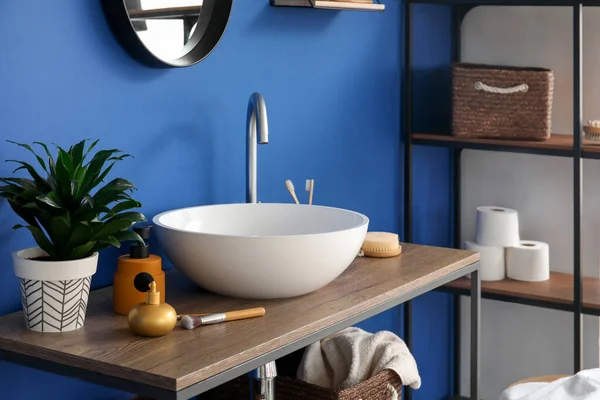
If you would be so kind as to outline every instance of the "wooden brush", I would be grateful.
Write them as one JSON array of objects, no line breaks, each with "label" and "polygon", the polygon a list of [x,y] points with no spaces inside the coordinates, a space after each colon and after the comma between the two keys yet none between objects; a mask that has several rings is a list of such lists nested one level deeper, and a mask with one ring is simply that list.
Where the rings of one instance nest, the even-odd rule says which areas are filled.
[{"label": "wooden brush", "polygon": [[199,317],[205,316],[210,314],[208,313],[202,313],[200,314],[183,314],[177,315],[177,320],[181,320],[184,316]]},{"label": "wooden brush", "polygon": [[305,190],[309,192],[309,205],[312,205],[313,201],[314,183],[314,179],[307,179],[306,182]]},{"label": "wooden brush", "polygon": [[600,121],[598,120],[594,120],[592,121],[588,121],[588,125],[583,126],[584,133],[585,138],[596,142],[600,141]]},{"label": "wooden brush", "polygon": [[289,180],[286,180],[286,188],[293,198],[296,204],[300,204],[296,195],[294,186],[291,180],[287,179]]},{"label": "wooden brush", "polygon": [[203,325],[215,324],[218,323],[246,319],[264,316],[266,312],[263,307],[221,313],[217,313],[200,316],[196,316],[184,315],[181,321],[181,326],[186,329],[191,330]]},{"label": "wooden brush", "polygon": [[399,238],[397,234],[385,232],[368,232],[362,245],[361,249],[366,257],[379,257],[377,258],[393,257],[401,254],[402,248],[399,242]]}]

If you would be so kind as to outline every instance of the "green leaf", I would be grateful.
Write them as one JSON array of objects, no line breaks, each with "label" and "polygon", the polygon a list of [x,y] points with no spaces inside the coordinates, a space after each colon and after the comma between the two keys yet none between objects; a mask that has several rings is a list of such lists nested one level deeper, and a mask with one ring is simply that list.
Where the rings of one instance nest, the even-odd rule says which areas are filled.
[{"label": "green leaf", "polygon": [[93,248],[95,244],[95,242],[88,242],[83,244],[72,249],[69,253],[69,259],[74,260],[85,258],[92,255],[94,253]]},{"label": "green leaf", "polygon": [[59,150],[59,153],[56,164],[57,168],[58,168],[60,164],[69,174],[69,176],[72,176],[73,172],[73,161],[69,153],[57,146]]},{"label": "green leaf", "polygon": [[[89,192],[99,184],[102,180],[98,177],[101,176],[103,166],[106,162],[113,154],[122,152],[116,148],[111,150],[102,150],[95,154],[93,158],[86,165],[87,169],[84,181],[82,186],[84,191]],[[108,172],[106,170],[103,174],[102,178],[103,180]]]},{"label": "green leaf", "polygon": [[96,192],[97,193],[93,196],[95,203],[99,204],[103,204],[107,205],[118,201],[125,200],[129,200],[132,198],[124,191],[134,189],[135,187],[132,183],[124,179],[118,178],[108,183]]},{"label": "green leaf", "polygon": [[107,236],[105,239],[99,240],[99,242],[108,244],[114,247],[119,248],[121,247],[121,243],[113,236]]},{"label": "green leaf", "polygon": [[88,194],[89,195],[85,195],[82,200],[82,206],[88,205],[92,210],[94,207],[94,201],[92,197]]},{"label": "green leaf", "polygon": [[73,229],[67,243],[67,248],[74,248],[78,246],[82,245],[90,241],[93,234],[93,231],[91,227],[85,223],[79,222]]},{"label": "green leaf", "polygon": [[87,171],[87,167],[85,166],[80,166],[74,173],[73,180],[77,181],[78,183],[79,192],[78,195],[85,193],[81,190],[82,188],[84,179]]},{"label": "green leaf", "polygon": [[8,198],[7,200],[9,204],[15,213],[26,222],[30,225],[38,227],[39,225],[35,217],[34,213],[31,213],[27,210],[23,209],[24,207],[12,198]]},{"label": "green leaf", "polygon": [[140,222],[144,222],[147,220],[146,219],[145,215],[139,212],[125,212],[120,214],[116,215],[108,220],[107,223],[109,223],[113,221],[122,220],[128,221],[134,223]]},{"label": "green leaf", "polygon": [[131,227],[135,223],[128,220],[116,220],[110,221],[105,222],[101,228],[96,232],[95,232],[93,236],[93,240],[101,240],[107,237],[115,234],[120,231],[126,230]]},{"label": "green leaf", "polygon": [[41,142],[32,142],[35,144],[40,145],[44,149],[46,154],[48,158],[48,159],[53,161],[53,158],[51,154],[47,145]]},{"label": "green leaf", "polygon": [[68,241],[70,234],[71,227],[70,225],[70,221],[67,213],[66,215],[54,217],[50,220],[49,226],[48,233],[50,237],[55,244],[59,244],[66,245]]},{"label": "green leaf", "polygon": [[98,192],[106,191],[111,190],[121,191],[123,192],[128,190],[135,189],[135,187],[132,183],[125,179],[120,178],[116,178],[108,183],[100,189],[99,190]]},{"label": "green leaf", "polygon": [[72,159],[73,165],[75,169],[79,167],[82,163],[84,158],[84,153],[83,155],[85,144],[87,140],[87,139],[81,141],[73,146],[69,149],[69,153]]},{"label": "green leaf", "polygon": [[112,236],[116,238],[119,242],[130,241],[135,241],[143,245],[145,245],[145,243],[141,236],[135,232],[131,230],[127,230],[119,232],[118,232],[113,235]]},{"label": "green leaf", "polygon": [[13,144],[15,144],[26,149],[33,154],[36,158],[38,162],[47,173],[48,171],[46,165],[44,161],[33,149],[30,145],[24,144],[9,140],[6,141]]},{"label": "green leaf", "polygon": [[50,158],[48,163],[49,165],[50,174],[51,176],[55,176],[56,174],[56,167],[54,159]]},{"label": "green leaf", "polygon": [[53,196],[48,195],[46,196],[37,196],[36,200],[44,204],[56,209],[62,210],[62,206],[56,200]]},{"label": "green leaf", "polygon": [[3,182],[9,184],[14,184],[20,186],[24,189],[33,190],[38,190],[38,187],[34,181],[29,179],[23,178],[0,178],[0,182]]},{"label": "green leaf", "polygon": [[31,176],[34,180],[40,187],[41,191],[50,191],[51,189],[49,185],[47,180],[41,177],[33,167],[28,163],[16,160],[7,160],[7,162],[11,162],[16,163],[20,165],[20,167],[16,169],[13,173],[21,169],[26,169]]},{"label": "green leaf", "polygon": [[31,232],[34,239],[40,248],[48,253],[51,259],[56,259],[56,253],[51,242],[48,239],[41,229],[35,226],[31,226],[15,225],[12,229],[19,229],[23,228],[27,229]]},{"label": "green leaf", "polygon": [[94,187],[101,183],[102,182],[113,167],[115,164],[115,162],[113,162],[103,171],[95,181],[96,185]]},{"label": "green leaf", "polygon": [[97,252],[99,252],[111,246],[109,244],[105,242],[95,242],[95,244],[92,248],[90,252],[92,253]]},{"label": "green leaf", "polygon": [[64,199],[68,199],[70,197],[71,187],[71,174],[61,158],[57,159],[56,170],[56,174],[55,176],[57,185],[56,190],[60,198]]},{"label": "green leaf", "polygon": [[104,220],[109,218],[114,215],[118,214],[124,211],[135,208],[139,208],[143,206],[142,205],[141,203],[135,200],[131,199],[123,201],[122,201],[117,204],[111,209],[111,213],[109,214],[107,213],[102,219]]},{"label": "green leaf", "polygon": [[24,190],[22,187],[13,184],[9,184],[4,186],[0,186],[0,193],[5,193],[12,196],[21,194]]},{"label": "green leaf", "polygon": [[133,158],[133,156],[129,154],[122,154],[124,155],[111,157],[106,161],[121,161],[125,159],[126,158]]},{"label": "green leaf", "polygon": [[97,139],[90,145],[86,152],[84,156],[84,158],[93,150],[99,141],[99,139]]}]

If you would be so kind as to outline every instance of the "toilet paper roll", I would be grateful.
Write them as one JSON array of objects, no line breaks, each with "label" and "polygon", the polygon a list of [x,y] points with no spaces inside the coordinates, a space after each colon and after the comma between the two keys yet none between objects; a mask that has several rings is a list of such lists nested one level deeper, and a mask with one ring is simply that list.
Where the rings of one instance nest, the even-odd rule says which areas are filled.
[{"label": "toilet paper roll", "polygon": [[481,257],[480,264],[480,276],[482,281],[495,281],[505,279],[505,248],[497,246],[486,246],[470,241],[465,241],[465,248],[468,250],[479,252]]},{"label": "toilet paper roll", "polygon": [[506,248],[506,260],[507,276],[512,279],[523,281],[535,282],[548,280],[550,276],[549,251],[549,246],[547,243],[535,241],[520,241],[519,245]]},{"label": "toilet paper roll", "polygon": [[479,245],[492,246],[509,247],[518,245],[520,240],[519,233],[518,214],[516,210],[500,207],[493,207],[483,206],[477,208],[476,241]]}]

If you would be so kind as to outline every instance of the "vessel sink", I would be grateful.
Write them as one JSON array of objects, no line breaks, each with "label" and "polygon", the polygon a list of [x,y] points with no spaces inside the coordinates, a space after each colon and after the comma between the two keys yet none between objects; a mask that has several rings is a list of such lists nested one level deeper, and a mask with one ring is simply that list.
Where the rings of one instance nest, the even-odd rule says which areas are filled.
[{"label": "vessel sink", "polygon": [[264,203],[242,203],[192,207],[164,212],[153,218],[158,239],[171,263],[181,272],[198,285],[213,292],[228,296],[258,299],[288,298],[303,295],[319,289],[331,282],[347,268],[358,254],[368,229],[369,219],[360,213],[338,208],[310,205]]}]

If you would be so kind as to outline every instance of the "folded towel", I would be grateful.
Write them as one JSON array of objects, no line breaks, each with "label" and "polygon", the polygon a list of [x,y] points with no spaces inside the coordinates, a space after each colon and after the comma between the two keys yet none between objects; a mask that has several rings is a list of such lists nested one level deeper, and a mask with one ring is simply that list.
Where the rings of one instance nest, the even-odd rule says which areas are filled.
[{"label": "folded towel", "polygon": [[505,390],[501,395],[499,400],[596,400],[600,398],[600,368],[581,371],[572,376],[559,379],[550,383],[531,382],[516,385]]},{"label": "folded towel", "polygon": [[382,331],[372,334],[361,329],[352,327],[341,331],[307,347],[304,353],[297,375],[298,379],[329,389],[338,390],[349,388],[374,376],[386,369],[396,372],[404,384],[415,389],[420,387],[421,381],[415,360],[404,342],[396,335],[387,331]]}]

